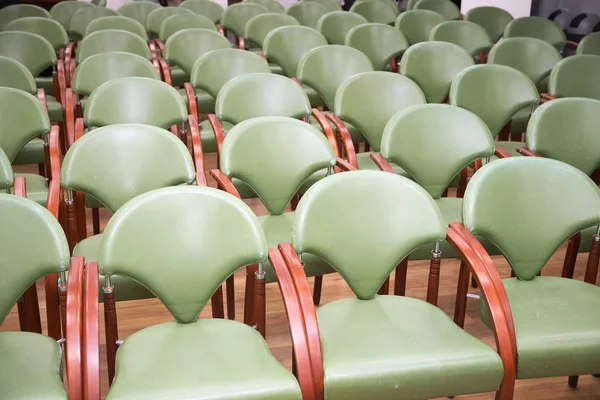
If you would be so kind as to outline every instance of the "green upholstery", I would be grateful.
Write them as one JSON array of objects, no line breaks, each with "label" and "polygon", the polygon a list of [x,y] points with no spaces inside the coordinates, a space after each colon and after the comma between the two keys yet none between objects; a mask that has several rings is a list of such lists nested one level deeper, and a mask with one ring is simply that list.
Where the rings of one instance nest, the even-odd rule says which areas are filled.
[{"label": "green upholstery", "polygon": [[68,28],[70,19],[74,13],[80,9],[87,8],[96,7],[92,4],[87,2],[81,1],[66,1],[56,3],[50,10],[50,14],[52,19],[59,22],[63,27],[66,31]]},{"label": "green upholstery", "polygon": [[75,40],[80,40],[85,36],[86,30],[91,21],[98,18],[108,16],[119,16],[118,12],[109,8],[99,7],[91,7],[78,10],[72,15],[68,25],[68,31],[71,37]]},{"label": "green upholstery", "polygon": [[533,82],[523,73],[513,68],[502,65],[485,64],[472,66],[462,71],[453,81],[450,89],[449,100],[450,104],[459,106],[475,113],[487,124],[493,136],[497,136],[508,120],[520,110],[526,107],[533,107],[539,103],[539,94]]},{"label": "green upholstery", "polygon": [[[385,70],[393,59],[399,59],[408,47],[408,41],[401,32],[392,26],[379,23],[370,23],[357,26],[351,29],[346,36],[345,43],[346,45],[357,49],[366,54],[377,71]],[[371,3],[371,1],[364,1],[363,3]]]},{"label": "green upholstery", "polygon": [[8,57],[20,62],[29,70],[35,78],[44,70],[56,64],[56,52],[50,43],[40,35],[27,32],[13,32],[0,32],[0,56]]},{"label": "green upholstery", "polygon": [[201,28],[196,28],[192,29],[187,29],[177,32],[170,37],[165,47],[165,59],[169,65],[180,67],[188,77],[191,72],[195,61],[205,54],[213,50],[231,48],[231,43],[223,36],[216,32]]},{"label": "green upholstery", "polygon": [[21,18],[32,17],[38,17],[50,19],[51,17],[50,13],[43,8],[35,5],[27,4],[12,4],[0,9],[0,31],[5,29],[8,24],[16,20]]},{"label": "green upholstery", "polygon": [[477,56],[482,52],[487,52],[493,44],[487,32],[480,26],[474,23],[466,21],[446,21],[435,26],[431,32],[429,39],[433,41],[438,41],[454,43],[462,47],[473,57]]},{"label": "green upholstery", "polygon": [[84,119],[87,126],[102,126],[123,123],[139,123],[157,126],[165,129],[175,124],[181,124],[187,120],[187,109],[181,96],[176,89],[163,82],[154,79],[139,77],[130,77],[111,80],[95,90],[88,98],[84,112]]},{"label": "green upholstery", "polygon": [[397,7],[393,6],[388,1],[374,0],[369,0],[367,1],[359,1],[354,3],[350,10],[350,11],[361,15],[368,20],[367,21],[372,23],[391,24],[393,25],[399,13]]},{"label": "green upholstery", "polygon": [[[146,328],[128,337],[118,351],[115,379],[106,399],[125,399],[133,397],[150,398],[160,396],[165,398],[184,397],[188,398],[233,399],[302,400],[299,386],[293,375],[272,356],[265,341],[257,331],[239,322],[221,319],[201,319],[189,324],[165,323]],[[162,346],[160,352],[152,351],[158,345]]]},{"label": "green upholstery", "polygon": [[[260,14],[250,19],[245,26],[244,39],[257,45],[262,48],[267,35],[274,30],[280,27],[287,26],[294,26],[299,25],[299,22],[294,18],[288,15],[281,13],[271,13]],[[245,47],[249,47],[247,43]]]},{"label": "green upholstery", "polygon": [[330,111],[334,109],[334,100],[337,89],[347,79],[356,74],[363,72],[373,71],[373,67],[368,57],[361,52],[348,46],[332,45],[315,48],[307,52],[303,57],[298,66],[297,73],[297,77],[302,83],[307,85],[317,91]]},{"label": "green upholstery", "polygon": [[[565,376],[595,374],[600,366],[600,320],[596,317],[598,300],[600,296],[600,288],[577,280],[555,277],[537,277],[530,281],[522,281],[517,278],[504,279],[503,283],[507,294],[514,321],[518,352],[517,379],[526,379],[557,376]],[[479,315],[488,327],[492,326],[490,322],[489,313],[486,306],[480,300]]]},{"label": "green upholstery", "polygon": [[504,38],[519,37],[531,37],[546,41],[547,42],[560,50],[566,44],[566,38],[565,34],[558,24],[550,20],[543,17],[533,16],[518,18],[510,22],[506,27],[504,33]]},{"label": "green upholstery", "polygon": [[274,0],[244,0],[244,2],[262,5],[264,7],[268,10],[269,13],[282,13],[284,12],[284,8],[278,1]]},{"label": "green upholstery", "polygon": [[0,87],[10,87],[24,91],[33,94],[35,94],[37,90],[33,76],[25,66],[19,62],[11,58],[0,56]]},{"label": "green upholstery", "polygon": [[13,187],[14,183],[14,176],[11,164],[3,150],[0,147],[0,190],[7,190]]},{"label": "green upholstery", "polygon": [[452,81],[464,70],[474,65],[474,60],[464,49],[459,46],[452,43],[438,42],[424,42],[413,45],[405,52],[400,65],[400,73],[410,78],[418,84],[423,91],[429,103],[442,103],[447,97],[449,93]]},{"label": "green upholstery", "polygon": [[7,399],[22,399],[29,398],[34,399],[67,400],[67,394],[62,382],[62,353],[61,348],[54,339],[36,333],[26,332],[0,332],[0,367],[3,372],[0,378],[0,397]]},{"label": "green upholstery", "polygon": [[329,12],[336,11],[340,11],[342,10],[342,6],[335,0],[300,0],[302,1],[311,2],[315,2],[321,5],[326,8]]},{"label": "green upholstery", "polygon": [[416,4],[419,0],[407,0],[406,6],[406,10],[412,10],[414,9]]},{"label": "green upholstery", "polygon": [[183,29],[202,28],[211,30],[217,32],[216,25],[208,18],[198,14],[189,14],[178,14],[168,17],[161,25],[159,38],[164,42],[175,33]]},{"label": "green upholstery", "polygon": [[244,2],[241,3],[233,4],[225,9],[221,17],[221,24],[223,28],[233,33],[238,38],[244,36],[246,24],[251,18],[259,14],[268,13],[268,10],[263,6],[256,4]]},{"label": "green upholstery", "polygon": [[506,27],[513,19],[512,15],[505,10],[501,8],[489,6],[481,6],[470,9],[464,16],[464,20],[475,23],[483,27],[487,32],[494,43],[498,42],[502,37]]},{"label": "green upholstery", "polygon": [[45,160],[44,141],[39,138],[34,138],[24,146],[18,154],[13,161],[13,165],[39,164],[43,164]]},{"label": "green upholstery", "polygon": [[85,33],[86,36],[97,31],[110,29],[113,30],[124,30],[136,34],[141,37],[144,41],[148,41],[148,35],[143,25],[132,18],[121,16],[107,16],[98,18],[90,22],[87,27]]},{"label": "green upholstery", "polygon": [[107,29],[91,33],[83,38],[78,47],[76,55],[76,59],[78,63],[93,55],[109,52],[123,52],[136,54],[150,60],[151,58],[151,53],[146,41],[136,34],[122,30]]},{"label": "green upholstery", "polygon": [[91,3],[96,5],[100,7],[106,7],[107,3],[107,0],[91,0]]},{"label": "green upholstery", "polygon": [[600,83],[597,78],[598,69],[600,66],[600,56],[594,55],[579,55],[566,58],[557,63],[550,75],[548,86],[548,90],[551,95],[557,97],[582,97],[596,99],[600,100]]},{"label": "green upholstery", "polygon": [[401,31],[408,41],[409,45],[413,45],[417,43],[428,41],[430,33],[434,27],[444,21],[443,17],[434,11],[426,10],[410,10],[400,14],[396,20],[395,27]]},{"label": "green upholstery", "polygon": [[21,177],[25,178],[27,187],[27,198],[35,202],[45,208],[47,204],[48,192],[48,184],[45,177],[36,174],[16,173],[14,177]]},{"label": "green upholstery", "polygon": [[332,12],[329,12],[319,19],[317,29],[320,31],[330,44],[339,45],[343,45],[347,34],[352,28],[359,25],[368,23],[367,19],[361,15],[356,13],[340,11],[336,11]]},{"label": "green upholstery", "polygon": [[451,20],[456,20],[461,18],[460,10],[454,3],[448,0],[420,0],[415,4],[414,9],[419,10],[428,10],[436,12],[442,16],[446,21]]},{"label": "green upholstery", "polygon": [[600,55],[600,32],[594,32],[587,35],[579,42],[576,50],[576,54],[579,55],[591,54],[592,55]]},{"label": "green upholstery", "polygon": [[14,21],[8,24],[4,29],[4,31],[17,31],[34,33],[43,37],[50,42],[54,49],[58,50],[65,47],[69,41],[67,33],[60,23],[49,18],[43,17],[26,17]]},{"label": "green upholstery", "polygon": [[146,27],[147,20],[150,13],[155,10],[161,8],[160,4],[150,1],[135,1],[123,4],[118,10],[120,14],[126,17],[134,19],[145,27]]},{"label": "green upholstery", "polygon": [[152,11],[148,14],[145,27],[148,33],[151,37],[158,37],[160,33],[160,28],[163,22],[169,17],[173,15],[187,13],[191,14],[194,12],[186,8],[175,7],[169,6],[171,7],[161,7],[156,9]]},{"label": "green upholstery", "polygon": [[189,9],[195,13],[206,17],[210,19],[215,24],[219,23],[222,14],[224,10],[222,6],[218,3],[212,0],[186,0],[181,3],[179,7]]},{"label": "green upholstery", "polygon": [[285,14],[289,15],[295,18],[301,25],[316,29],[318,24],[318,20],[329,11],[322,5],[316,2],[308,1],[302,1],[304,2],[293,3],[285,10]]},{"label": "green upholstery", "polygon": [[356,400],[368,398],[387,399],[422,399],[498,390],[503,377],[502,360],[492,348],[462,330],[440,309],[423,301],[407,297],[387,296],[377,296],[370,301],[348,298],[328,303],[317,310],[323,358],[325,390],[325,398]]}]

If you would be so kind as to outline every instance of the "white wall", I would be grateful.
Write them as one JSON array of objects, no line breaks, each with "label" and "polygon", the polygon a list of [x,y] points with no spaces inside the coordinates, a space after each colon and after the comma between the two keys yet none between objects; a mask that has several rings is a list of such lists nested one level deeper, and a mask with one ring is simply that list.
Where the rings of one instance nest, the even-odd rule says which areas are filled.
[{"label": "white wall", "polygon": [[515,18],[517,18],[530,15],[532,0],[462,0],[461,11],[464,14],[472,8],[483,6],[492,6],[504,9],[510,13]]}]

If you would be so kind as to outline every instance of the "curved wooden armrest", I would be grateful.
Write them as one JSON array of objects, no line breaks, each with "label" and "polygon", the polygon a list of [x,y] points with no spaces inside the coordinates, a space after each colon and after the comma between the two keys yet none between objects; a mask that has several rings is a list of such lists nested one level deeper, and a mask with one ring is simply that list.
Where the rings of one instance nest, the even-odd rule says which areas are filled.
[{"label": "curved wooden armrest", "polygon": [[337,141],[334,133],[329,123],[323,114],[316,108],[312,108],[312,114],[319,124],[322,130],[326,136],[333,150],[336,157],[340,157],[340,154]]},{"label": "curved wooden armrest", "polygon": [[495,153],[493,154],[499,158],[509,158],[512,156],[507,151],[499,147],[496,147],[495,149]]},{"label": "curved wooden armrest", "polygon": [[219,156],[221,149],[222,143],[224,139],[224,132],[221,124],[215,114],[209,114],[208,117],[209,122],[213,131],[215,137],[217,148],[217,153]]},{"label": "curved wooden armrest", "polygon": [[196,184],[199,186],[208,186],[205,173],[205,169],[204,158],[197,118],[195,115],[188,115],[188,122],[190,129],[192,141],[192,154],[194,161],[196,169]]},{"label": "curved wooden armrest", "polygon": [[67,79],[68,83],[68,87],[72,87],[72,82],[74,75],[76,67],[76,61],[75,59],[71,59],[69,63],[66,67],[68,68],[68,75]]},{"label": "curved wooden armrest", "polygon": [[162,71],[158,58],[152,58],[152,63],[156,70],[159,76],[159,80],[160,79],[164,81],[164,77]]},{"label": "curved wooden armrest", "polygon": [[299,85],[302,86],[302,83],[296,78],[290,78]]},{"label": "curved wooden armrest", "polygon": [[339,167],[340,170],[346,172],[351,171],[355,171],[357,170],[353,165],[339,157],[337,157],[336,160],[336,166]]},{"label": "curved wooden armrest", "polygon": [[566,42],[566,46],[572,49],[576,49],[578,46],[578,42],[572,41],[567,40]]},{"label": "curved wooden armrest", "polygon": [[189,114],[191,115],[198,116],[197,101],[196,93],[194,88],[191,85],[191,83],[187,82],[184,85],[185,92],[188,100],[189,108]]},{"label": "curved wooden armrest", "polygon": [[[66,332],[65,336],[66,340],[66,357],[67,383],[69,398],[80,399],[82,392],[82,368],[81,359],[82,337],[83,307],[83,277],[84,261],[83,257],[80,256],[71,258],[67,285],[66,312]],[[97,285],[94,291],[98,292]]]},{"label": "curved wooden armrest", "polygon": [[160,64],[162,72],[162,76],[165,83],[172,85],[172,80],[169,66],[165,60],[161,58],[161,59],[158,60]]},{"label": "curved wooden armrest", "polygon": [[25,198],[27,197],[26,184],[26,178],[23,176],[16,176],[14,179],[14,185],[13,183],[14,190],[14,194],[19,197]]},{"label": "curved wooden armrest", "polygon": [[75,138],[75,108],[76,98],[73,92],[72,88],[67,88],[65,94],[65,103],[64,107],[65,123],[67,138],[67,143],[69,147],[74,142]]},{"label": "curved wooden armrest", "polygon": [[215,179],[219,188],[227,192],[240,199],[241,197],[229,178],[221,171],[217,169],[213,169],[209,171],[211,176]]},{"label": "curved wooden armrest", "polygon": [[42,88],[38,88],[37,91],[37,97],[38,99],[42,104],[47,113],[48,111],[47,102],[45,92],[46,91]]},{"label": "curved wooden armrest", "polygon": [[541,157],[541,155],[525,147],[517,147],[516,150],[519,154],[521,154],[525,156],[537,157]]},{"label": "curved wooden armrest", "polygon": [[83,361],[83,390],[85,399],[100,399],[100,383],[99,342],[99,310],[98,287],[98,266],[95,262],[86,264],[84,284],[84,300],[83,339],[83,349],[82,353]]},{"label": "curved wooden armrest", "polygon": [[245,42],[243,37],[239,37],[238,40],[238,48],[242,50],[246,50],[245,46]]},{"label": "curved wooden armrest", "polygon": [[379,153],[372,153],[371,152],[370,157],[381,171],[389,172],[392,173],[394,172],[392,168],[386,159]]},{"label": "curved wooden armrest", "polygon": [[557,98],[547,93],[543,93],[541,94],[540,95],[540,103],[543,104],[549,101],[556,99]]},{"label": "curved wooden armrest", "polygon": [[473,162],[473,164],[474,172],[478,171],[482,166],[483,164],[481,159],[478,159]]},{"label": "curved wooden armrest", "polygon": [[346,156],[348,162],[358,169],[357,161],[353,143],[350,135],[348,130],[345,125],[336,115],[330,113],[325,115],[335,126],[340,139],[341,139],[343,144]]},{"label": "curved wooden armrest", "polygon": [[75,123],[75,132],[74,141],[76,141],[80,139],[83,135],[84,131],[84,122],[83,118],[77,118],[76,122]]},{"label": "curved wooden armrest", "polygon": [[154,41],[158,47],[158,58],[163,58],[165,53],[164,44],[160,39],[156,38],[155,37]]},{"label": "curved wooden armrest", "polygon": [[59,219],[60,195],[60,158],[59,129],[57,125],[52,125],[49,136],[49,159],[50,179],[47,197],[47,209],[54,215],[57,220]]},{"label": "curved wooden armrest", "polygon": [[150,39],[148,42],[148,46],[151,52],[151,57],[154,61],[155,60],[159,58],[157,51],[157,48],[155,43],[153,39]]},{"label": "curved wooden armrest", "polygon": [[216,26],[218,30],[219,33],[223,36],[225,36],[225,33],[223,27],[219,24],[216,25]]},{"label": "curved wooden armrest", "polygon": [[65,63],[67,61],[59,60],[58,59],[56,67],[56,75],[58,84],[58,88],[57,99],[61,104],[64,109],[65,103],[65,93],[67,86],[66,72]]}]

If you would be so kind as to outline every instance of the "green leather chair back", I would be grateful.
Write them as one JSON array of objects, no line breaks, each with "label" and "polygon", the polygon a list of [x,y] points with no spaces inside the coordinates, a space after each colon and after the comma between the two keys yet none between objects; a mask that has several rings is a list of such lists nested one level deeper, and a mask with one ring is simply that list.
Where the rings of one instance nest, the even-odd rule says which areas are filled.
[{"label": "green leather chair back", "polygon": [[353,28],[359,25],[368,23],[367,19],[361,15],[356,13],[341,11],[336,11],[334,12],[329,12],[319,19],[317,28],[327,40],[331,44],[344,45],[347,33]]},{"label": "green leather chair back", "polygon": [[171,16],[178,14],[182,14],[186,13],[193,14],[193,11],[186,8],[174,7],[162,7],[154,10],[149,13],[147,18],[146,25],[146,29],[150,37],[157,37],[160,33],[160,29],[161,25],[165,20]]},{"label": "green leather chair back", "polygon": [[219,120],[237,124],[248,119],[266,116],[273,117],[278,116],[296,118],[308,117],[311,113],[310,101],[302,88],[291,79],[276,74],[264,73],[253,73],[239,76],[227,81],[219,92],[216,98],[215,113]]},{"label": "green leather chair back", "polygon": [[48,11],[41,7],[35,5],[27,4],[13,4],[0,9],[0,30],[4,30],[7,25],[11,22],[21,18],[30,17],[38,17],[51,19],[52,17]]},{"label": "green leather chair back", "polygon": [[316,2],[306,1],[294,3],[285,10],[285,14],[289,15],[295,18],[301,25],[316,29],[318,24],[319,19],[329,11],[322,5]]},{"label": "green leather chair back", "polygon": [[316,48],[306,53],[298,66],[297,77],[302,83],[307,85],[314,89],[321,97],[326,105],[330,110],[334,110],[334,100],[337,89],[345,80],[359,73],[364,72],[373,71],[373,67],[368,57],[361,52],[348,46],[330,45]]},{"label": "green leather chair back", "polygon": [[0,56],[0,87],[9,87],[21,90],[33,94],[37,93],[37,89],[34,77],[26,67],[17,61],[11,58]]},{"label": "green leather chair back", "polygon": [[148,41],[148,35],[144,26],[132,18],[121,16],[107,16],[98,18],[90,22],[85,32],[85,36],[100,30],[124,30],[136,34],[141,37],[144,41]]},{"label": "green leather chair back", "polygon": [[447,97],[449,93],[451,84],[454,78],[465,69],[474,65],[474,60],[464,49],[455,44],[442,42],[423,42],[412,46],[407,50],[403,56],[400,66],[400,73],[408,77],[417,83],[423,91],[427,99],[427,103],[442,103]]},{"label": "green leather chair back", "polygon": [[244,0],[244,2],[262,5],[264,7],[268,10],[269,13],[282,13],[284,12],[284,8],[278,1],[272,0]]},{"label": "green leather chair back", "polygon": [[513,19],[512,15],[505,10],[500,8],[489,6],[483,6],[479,7],[473,8],[464,15],[464,20],[475,23],[483,27],[487,32],[494,43],[498,41],[503,36],[505,28]]},{"label": "green leather chair back", "polygon": [[450,89],[449,100],[450,104],[456,105],[471,111],[478,115],[488,126],[493,136],[496,137],[507,122],[520,110],[526,107],[535,107],[539,102],[539,94],[533,82],[523,73],[513,68],[501,65],[486,64],[472,66],[462,71],[453,81]]},{"label": "green leather chair back", "polygon": [[406,10],[412,10],[414,9],[416,4],[419,0],[408,0],[406,4]]},{"label": "green leather chair back", "polygon": [[229,49],[221,49],[212,51],[201,57],[195,62],[192,69],[190,83],[195,88],[204,90],[215,99],[223,86],[232,79],[245,74],[256,73],[271,73],[268,63],[262,57],[252,52],[231,48]]},{"label": "green leather chair back", "polygon": [[36,78],[41,72],[50,67],[55,65],[57,60],[56,53],[50,42],[39,35],[27,32],[16,32],[0,32],[0,56],[11,58],[23,64],[31,73]]},{"label": "green leather chair back", "polygon": [[461,170],[480,158],[492,156],[495,150],[495,143],[487,125],[476,115],[467,110],[453,106],[437,104],[426,104],[406,108],[395,114],[386,125],[381,142],[381,154],[389,161],[401,167],[434,198],[438,199]]},{"label": "green leather chair back", "polygon": [[146,41],[136,34],[126,31],[109,29],[94,32],[84,37],[78,47],[76,58],[78,63],[93,55],[109,52],[125,52],[138,55],[150,60],[152,56],[150,50]]},{"label": "green leather chair back", "polygon": [[91,3],[96,5],[100,7],[106,7],[107,3],[107,0],[91,0]]},{"label": "green leather chair back", "polygon": [[48,115],[41,102],[33,95],[17,89],[5,87],[0,87],[0,120],[3,124],[0,128],[0,146],[11,163],[23,147],[31,140],[41,135],[48,133],[50,129],[50,123]]},{"label": "green leather chair back", "polygon": [[[314,29],[304,26],[287,26],[278,28],[269,33],[264,41],[263,48],[263,52],[266,58],[275,63],[281,67],[285,75],[292,78],[296,78],[298,64],[302,58],[308,51],[320,46],[327,46],[327,41],[323,35]],[[300,4],[311,4],[309,3],[297,3]]]},{"label": "green leather chair back", "polygon": [[4,29],[4,31],[17,31],[34,33],[43,37],[48,40],[56,51],[66,46],[69,41],[67,33],[60,23],[49,18],[41,17],[26,17],[14,21],[8,24]]},{"label": "green leather chair back", "polygon": [[155,10],[161,8],[160,4],[149,1],[136,1],[123,4],[118,10],[121,15],[134,19],[139,22],[142,26],[146,27],[147,20],[150,13]]},{"label": "green leather chair back", "polygon": [[260,14],[268,13],[268,10],[263,6],[256,4],[243,2],[241,3],[233,4],[225,9],[221,17],[221,24],[223,28],[233,33],[237,37],[243,37],[247,22],[253,17]]},{"label": "green leather chair back", "polygon": [[504,33],[504,38],[519,37],[533,37],[548,42],[559,50],[566,44],[566,38],[565,34],[558,24],[546,18],[535,16],[526,17],[518,18],[510,22],[506,27]]},{"label": "green leather chair back", "polygon": [[434,27],[444,21],[443,17],[434,11],[426,10],[410,10],[400,14],[396,20],[395,27],[401,31],[408,41],[409,45],[413,45],[417,43],[428,41],[430,33]]},{"label": "green leather chair back", "polygon": [[215,1],[211,0],[186,0],[181,3],[179,7],[189,9],[195,13],[206,17],[210,19],[215,24],[219,23],[222,14],[224,10],[222,6]]},{"label": "green leather chair back", "polygon": [[[0,281],[0,324],[4,321],[11,309],[27,288],[33,284],[40,278],[49,274],[67,270],[69,266],[70,254],[67,240],[62,228],[57,220],[47,209],[28,199],[8,194],[0,194],[0,218],[2,222],[0,226],[0,249],[2,256],[0,263],[0,273],[4,277]],[[35,243],[34,252],[30,246]]]},{"label": "green leather chair back", "polygon": [[164,42],[175,33],[181,30],[186,29],[202,28],[217,32],[217,26],[208,18],[198,14],[189,14],[177,14],[169,17],[161,24],[159,38]]},{"label": "green leather chair back", "polygon": [[362,15],[368,22],[374,23],[389,24],[394,23],[399,13],[398,8],[393,6],[388,1],[374,0],[367,0],[363,1],[355,2],[349,11]]},{"label": "green leather chair back", "polygon": [[503,39],[493,46],[488,56],[488,63],[506,65],[514,68],[526,74],[535,84],[539,86],[541,82],[547,78],[555,65],[563,58],[556,48],[544,41],[535,38],[519,37]]},{"label": "green leather chair back", "polygon": [[0,190],[7,191],[13,187],[14,183],[14,176],[11,164],[3,150],[0,147]]},{"label": "green leather chair back", "polygon": [[187,29],[177,32],[171,36],[165,46],[165,59],[169,64],[178,66],[188,74],[190,74],[195,61],[203,55],[213,50],[231,48],[231,44],[227,38],[214,31],[201,28],[196,28],[192,29]]},{"label": "green leather chair back", "polygon": [[394,59],[401,57],[408,47],[408,41],[400,31],[389,25],[378,23],[371,23],[353,27],[348,33],[345,40],[345,45],[355,48],[364,53],[369,58],[373,65],[375,70],[384,70],[390,63]]},{"label": "green leather chair back", "polygon": [[141,194],[163,187],[191,184],[195,181],[195,168],[189,151],[184,143],[169,131],[153,126],[133,124],[118,124],[95,129],[79,139],[71,146],[66,154],[61,167],[61,186],[67,190],[75,190],[90,194],[114,213],[128,201]]},{"label": "green leather chair back", "polygon": [[576,55],[583,55],[587,54],[594,55],[600,55],[600,32],[594,32],[585,36],[579,43],[576,50]]},{"label": "green leather chair back", "polygon": [[580,97],[591,98],[600,100],[600,82],[598,79],[598,74],[600,70],[600,56],[594,55],[578,55],[566,58],[557,63],[551,72],[548,87],[550,94],[556,97]]},{"label": "green leather chair back", "polygon": [[460,46],[466,50],[473,58],[483,52],[487,52],[491,47],[493,43],[488,34],[482,27],[474,23],[466,21],[446,21],[434,27],[430,34],[430,41],[436,41],[449,42]]},{"label": "green leather chair back", "polygon": [[446,20],[457,20],[461,18],[460,10],[454,3],[449,0],[420,0],[415,4],[414,9],[429,10],[436,12],[442,16]]},{"label": "green leather chair back", "polygon": [[280,117],[262,117],[245,121],[233,127],[228,133],[222,145],[220,157],[220,168],[228,177],[240,179],[249,185],[259,196],[270,214],[277,215],[282,213],[303,182],[314,173],[325,168],[331,168],[335,163],[335,155],[324,134],[310,124],[292,118]]},{"label": "green leather chair back", "polygon": [[143,77],[160,80],[158,72],[152,63],[145,58],[132,53],[116,52],[107,52],[90,56],[80,63],[76,69],[73,77],[72,84],[73,92],[82,96],[88,96],[97,88],[106,82],[114,79],[130,77]]},{"label": "green leather chair back", "polygon": [[250,19],[246,25],[244,36],[247,41],[254,43],[262,48],[266,37],[272,30],[285,26],[295,26],[300,25],[296,19],[288,15],[281,13],[267,13],[258,15]]},{"label": "green leather chair back", "polygon": [[366,72],[355,75],[343,82],[336,92],[334,112],[339,118],[352,124],[362,133],[369,143],[373,151],[379,152],[382,134],[387,123],[396,112],[412,105],[425,104],[426,99],[423,93],[416,83],[404,76],[381,71]]},{"label": "green leather chair back", "polygon": [[600,101],[592,99],[576,98],[564,98],[554,100],[539,107],[532,115],[527,128],[526,143],[528,148],[545,157],[555,159],[571,165],[588,175],[592,174],[600,164],[600,135],[598,135],[598,128],[600,121]]},{"label": "green leather chair back", "polygon": [[64,29],[68,31],[69,22],[73,14],[77,11],[84,8],[89,8],[96,7],[92,4],[87,2],[79,1],[63,1],[55,4],[50,10],[50,14],[52,19],[58,22],[62,25]]},{"label": "green leather chair back", "polygon": [[325,8],[326,8],[328,12],[337,11],[342,11],[342,8],[340,4],[335,0],[303,0],[301,1],[311,2],[315,2],[321,5]]},{"label": "green leather chair back", "polygon": [[[440,211],[429,194],[415,182],[395,174],[372,171],[355,171],[337,174],[317,182],[304,194],[297,207],[292,234],[292,243],[298,253],[310,253],[322,258],[338,271],[357,297],[362,300],[373,299],[380,287],[400,261],[418,247],[445,239],[445,227]],[[356,230],[356,218],[361,220],[361,228]]]},{"label": "green leather chair back", "polygon": [[484,166],[471,179],[464,196],[463,211],[464,225],[474,234],[484,237],[497,246],[510,264],[517,277],[522,280],[532,280],[555,252],[570,236],[588,227],[600,224],[600,196],[597,185],[581,171],[567,164],[551,159],[532,157],[516,157],[494,161]]},{"label": "green leather chair back", "polygon": [[109,16],[117,16],[120,14],[116,11],[108,8],[100,7],[91,7],[78,10],[72,16],[68,25],[68,32],[74,40],[80,40],[85,36],[86,30],[90,22],[98,18]]},{"label": "green leather chair back", "polygon": [[139,77],[130,77],[110,80],[98,88],[88,98],[84,112],[84,119],[87,126],[99,127],[113,124],[134,123],[157,126],[165,129],[175,124],[183,124],[187,119],[187,109],[183,98],[175,88],[161,81],[155,79]]}]

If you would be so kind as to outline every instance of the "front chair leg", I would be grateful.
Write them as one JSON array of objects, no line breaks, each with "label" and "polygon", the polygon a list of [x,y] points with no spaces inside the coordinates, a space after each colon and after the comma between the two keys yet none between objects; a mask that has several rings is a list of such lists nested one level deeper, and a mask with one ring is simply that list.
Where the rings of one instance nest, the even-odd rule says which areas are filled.
[{"label": "front chair leg", "polygon": [[266,306],[265,283],[265,271],[257,271],[255,274],[255,305],[254,311],[256,322],[256,328],[259,333],[266,339]]},{"label": "front chair leg", "polygon": [[104,306],[105,328],[108,373],[109,385],[112,384],[115,374],[116,354],[117,352],[118,328],[116,312],[116,306],[114,298],[113,287],[104,287]]},{"label": "front chair leg", "polygon": [[234,279],[234,275],[231,275],[226,281],[226,285],[227,307],[227,318],[231,320],[235,320],[235,306]]},{"label": "front chair leg", "polygon": [[400,296],[404,296],[406,291],[407,268],[408,266],[408,257],[406,257],[397,265],[395,275],[394,291],[394,295]]},{"label": "front chair leg", "polygon": [[388,277],[384,282],[380,288],[377,293],[380,295],[387,295],[389,294],[390,280],[389,275]]},{"label": "front chair leg", "polygon": [[220,285],[215,292],[211,298],[211,302],[212,314],[213,318],[224,318],[223,292],[222,284]]},{"label": "front chair leg", "polygon": [[27,323],[27,327],[29,332],[42,333],[40,314],[36,284],[35,283],[27,289],[23,295],[23,301],[26,315]]},{"label": "front chair leg", "polygon": [[258,270],[258,266],[255,264],[249,265],[246,269],[245,301],[244,304],[244,323],[250,326],[254,326],[256,324],[255,313],[255,285],[256,273]]},{"label": "front chair leg", "polygon": [[568,386],[574,389],[576,389],[577,388],[579,376],[569,376],[568,381]]},{"label": "front chair leg", "polygon": [[321,274],[320,276],[316,276],[314,277],[313,298],[313,303],[316,307],[320,304],[321,296],[322,289],[323,277]]},{"label": "front chair leg", "polygon": [[432,253],[430,264],[430,271],[429,275],[427,292],[426,297],[427,302],[433,305],[437,306],[438,300],[440,275],[441,253],[439,249],[438,243],[436,243],[436,246]]},{"label": "front chair leg", "polygon": [[454,321],[459,327],[464,328],[464,323],[465,319],[467,298],[468,288],[468,281],[470,273],[465,263],[462,259],[459,271],[458,284],[455,305]]},{"label": "front chair leg", "polygon": [[99,209],[97,208],[92,208],[93,231],[94,235],[100,234],[100,222]]}]

